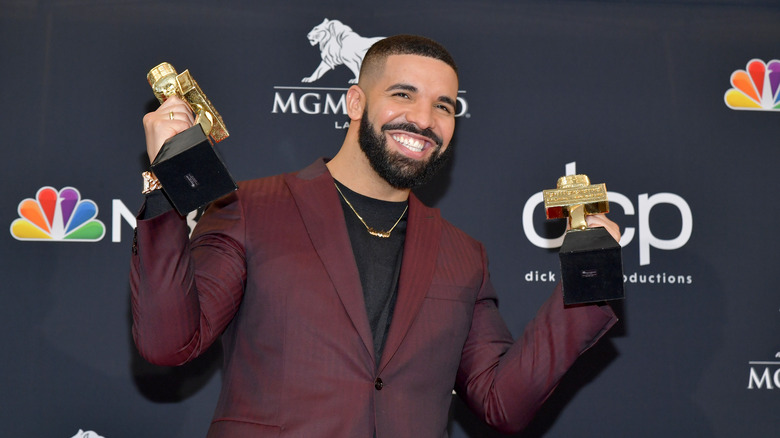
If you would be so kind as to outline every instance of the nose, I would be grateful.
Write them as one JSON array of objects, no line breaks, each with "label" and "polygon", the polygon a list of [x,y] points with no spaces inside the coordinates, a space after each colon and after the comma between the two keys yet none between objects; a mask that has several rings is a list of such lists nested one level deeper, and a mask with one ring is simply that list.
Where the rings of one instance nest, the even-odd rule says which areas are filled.
[{"label": "nose", "polygon": [[426,102],[418,102],[410,108],[406,116],[407,121],[415,125],[422,130],[432,128],[435,122],[434,113],[434,107]]}]

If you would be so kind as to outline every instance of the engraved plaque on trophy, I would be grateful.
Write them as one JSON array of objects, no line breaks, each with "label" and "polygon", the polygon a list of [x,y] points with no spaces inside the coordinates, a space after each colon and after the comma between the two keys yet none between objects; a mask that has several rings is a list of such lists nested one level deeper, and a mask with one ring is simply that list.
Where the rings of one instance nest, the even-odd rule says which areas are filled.
[{"label": "engraved plaque on trophy", "polygon": [[571,175],[559,178],[556,189],[543,191],[547,219],[568,218],[570,225],[559,253],[564,300],[566,305],[591,303],[625,298],[624,290],[621,247],[604,227],[589,228],[584,217],[591,214],[608,213],[609,207],[605,184],[591,185],[587,175]]},{"label": "engraved plaque on trophy", "polygon": [[161,103],[171,96],[177,96],[189,104],[195,115],[195,125],[167,140],[151,165],[151,170],[160,182],[166,195],[178,212],[184,215],[217,199],[238,188],[213,144],[222,141],[229,136],[221,117],[187,70],[179,74],[169,63],[162,63],[149,71],[147,79],[156,96]]}]

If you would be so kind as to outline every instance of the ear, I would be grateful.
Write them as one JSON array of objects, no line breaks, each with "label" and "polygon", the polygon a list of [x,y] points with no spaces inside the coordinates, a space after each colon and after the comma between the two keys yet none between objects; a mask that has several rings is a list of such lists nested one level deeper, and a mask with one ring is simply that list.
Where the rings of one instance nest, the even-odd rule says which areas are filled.
[{"label": "ear", "polygon": [[361,119],[366,105],[366,96],[363,90],[357,85],[353,85],[348,90],[346,96],[346,107],[348,115],[353,122]]}]

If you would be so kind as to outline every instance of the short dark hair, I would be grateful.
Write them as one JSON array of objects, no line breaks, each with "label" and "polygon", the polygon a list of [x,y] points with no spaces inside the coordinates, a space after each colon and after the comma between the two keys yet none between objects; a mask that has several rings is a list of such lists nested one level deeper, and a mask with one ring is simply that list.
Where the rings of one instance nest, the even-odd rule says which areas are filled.
[{"label": "short dark hair", "polygon": [[447,64],[454,70],[457,76],[457,67],[453,58],[444,46],[433,40],[422,36],[401,34],[389,37],[380,40],[371,46],[364,57],[360,72],[360,76],[371,71],[383,65],[388,56],[393,55],[417,55],[437,59]]}]

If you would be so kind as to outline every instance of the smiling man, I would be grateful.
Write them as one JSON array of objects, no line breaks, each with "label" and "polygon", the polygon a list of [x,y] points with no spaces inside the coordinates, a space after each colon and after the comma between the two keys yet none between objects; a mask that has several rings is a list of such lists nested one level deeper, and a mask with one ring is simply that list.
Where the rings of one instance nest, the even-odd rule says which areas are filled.
[{"label": "smiling man", "polygon": [[[155,364],[179,365],[195,358],[221,336],[225,358],[222,390],[208,437],[446,437],[453,388],[485,422],[504,432],[518,431],[526,425],[572,363],[617,321],[609,306],[564,307],[559,286],[516,342],[499,315],[483,246],[440,217],[438,210],[424,206],[410,190],[430,178],[451,153],[458,81],[456,65],[444,47],[427,38],[404,35],[382,39],[366,53],[358,84],[349,89],[346,101],[351,123],[343,144],[332,160],[319,160],[299,172],[242,182],[238,191],[212,204],[188,240],[186,221],[175,213],[159,190],[149,193],[139,216],[131,270],[134,339],[142,355]],[[172,98],[144,118],[149,158],[153,160],[165,139],[194,123],[187,104]],[[589,216],[590,225],[604,226],[619,240],[618,227],[603,216]]]},{"label": "smiling man", "polygon": [[[395,54],[387,42],[374,45],[373,49],[377,54],[366,57],[359,85],[351,87],[347,94],[347,110],[351,120],[360,120],[358,132],[350,130],[340,151],[328,165],[333,177],[349,186],[367,186],[362,194],[379,199],[392,200],[406,200],[410,189],[427,181],[451,154],[449,146],[454,130],[458,81],[454,61],[442,50],[440,59],[411,54]],[[351,177],[355,168],[365,167],[367,161],[374,171],[365,173],[369,180],[364,182]]]}]

